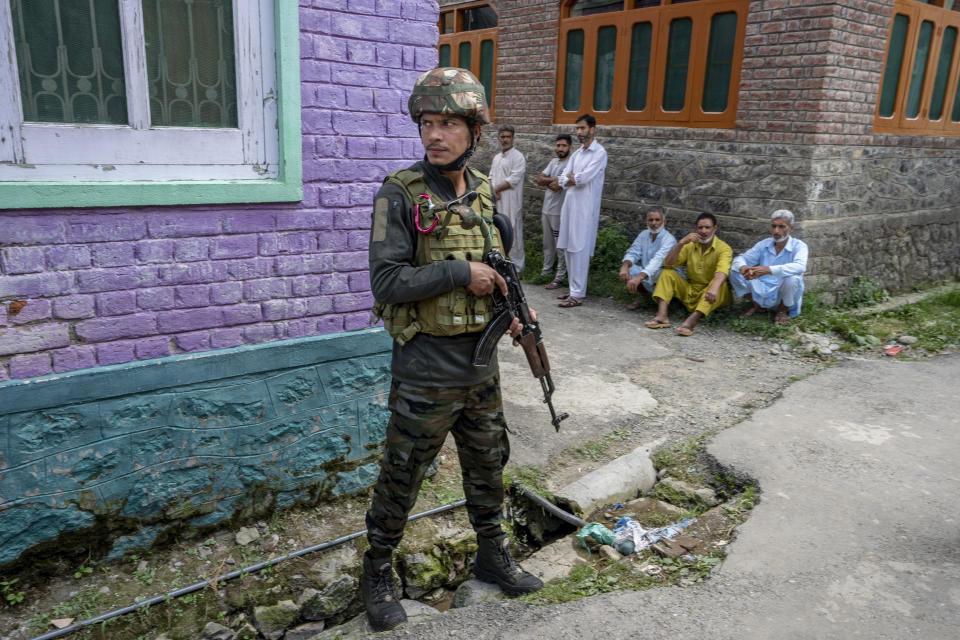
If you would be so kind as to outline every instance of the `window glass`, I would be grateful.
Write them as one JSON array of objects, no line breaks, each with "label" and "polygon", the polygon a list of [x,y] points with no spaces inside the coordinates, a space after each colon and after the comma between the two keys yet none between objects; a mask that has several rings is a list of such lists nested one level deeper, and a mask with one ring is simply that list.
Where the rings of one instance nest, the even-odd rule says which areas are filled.
[{"label": "window glass", "polygon": [[457,66],[468,70],[471,68],[472,50],[472,43],[468,41],[466,42],[460,42],[458,49],[458,62]]},{"label": "window glass", "polygon": [[617,34],[617,28],[613,26],[603,26],[598,31],[595,71],[595,77],[593,109],[599,111],[609,111],[612,105],[612,100]]},{"label": "window glass", "polygon": [[702,111],[707,112],[723,112],[727,108],[737,25],[737,16],[735,12],[717,13],[711,19],[710,37],[708,46],[702,103]]},{"label": "window glass", "polygon": [[462,22],[461,31],[469,31],[490,28],[494,28],[498,26],[498,20],[497,15],[494,9],[488,6],[470,8],[462,10]]},{"label": "window glass", "polygon": [[951,26],[945,29],[942,40],[940,54],[932,92],[929,116],[930,120],[938,120],[942,117],[947,84],[952,66],[952,61],[957,35],[957,29]]},{"label": "window glass", "polygon": [[662,106],[664,111],[681,111],[684,107],[692,28],[692,21],[689,17],[674,19],[670,24],[664,87]]},{"label": "window glass", "polygon": [[233,9],[231,0],[143,0],[144,31],[150,99],[151,123],[155,126],[192,126],[237,128],[237,107]]},{"label": "window glass", "polygon": [[449,44],[445,44],[439,46],[439,55],[438,66],[443,67],[449,67],[451,64],[451,48]]},{"label": "window glass", "polygon": [[651,22],[642,22],[633,25],[631,37],[631,42],[627,96],[627,110],[641,111],[646,108],[651,49],[652,27]]},{"label": "window glass", "polygon": [[455,11],[447,11],[440,14],[440,34],[445,34],[454,33],[455,29]]},{"label": "window glass", "polygon": [[908,17],[903,14],[897,14],[894,18],[891,30],[890,41],[883,76],[878,114],[882,117],[891,117],[894,111],[899,85],[899,80],[909,23]]},{"label": "window glass", "polygon": [[928,62],[930,43],[933,32],[933,23],[929,21],[922,21],[917,38],[917,45],[907,98],[906,117],[911,118],[916,118],[919,112],[920,102],[923,90],[923,84]]},{"label": "window glass", "polygon": [[575,17],[594,14],[618,11],[624,10],[624,4],[623,0],[579,0],[574,2],[570,9],[570,17]]},{"label": "window glass", "polygon": [[127,124],[128,120],[118,4],[115,0],[97,0],[90,2],[47,0],[11,0],[14,39],[17,55],[19,80],[25,121],[71,123]]},{"label": "window glass", "polygon": [[568,32],[567,37],[563,102],[563,109],[569,111],[577,111],[580,107],[584,41],[584,30],[577,29]]},{"label": "window glass", "polygon": [[478,78],[484,88],[488,104],[492,103],[493,95],[494,59],[494,45],[493,41],[489,39],[481,40],[480,47],[480,68]]}]

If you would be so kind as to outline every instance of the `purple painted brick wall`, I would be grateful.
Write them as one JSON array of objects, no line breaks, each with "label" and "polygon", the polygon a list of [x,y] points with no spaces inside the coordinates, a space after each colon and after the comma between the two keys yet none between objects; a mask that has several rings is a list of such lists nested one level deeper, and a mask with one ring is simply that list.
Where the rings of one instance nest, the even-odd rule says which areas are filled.
[{"label": "purple painted brick wall", "polygon": [[438,4],[430,0],[300,0],[304,200],[295,204],[0,211],[0,381],[239,345],[366,328],[371,305],[366,249],[372,199],[384,175],[417,159],[422,152],[416,130],[406,113],[406,99],[415,77],[436,63]]}]

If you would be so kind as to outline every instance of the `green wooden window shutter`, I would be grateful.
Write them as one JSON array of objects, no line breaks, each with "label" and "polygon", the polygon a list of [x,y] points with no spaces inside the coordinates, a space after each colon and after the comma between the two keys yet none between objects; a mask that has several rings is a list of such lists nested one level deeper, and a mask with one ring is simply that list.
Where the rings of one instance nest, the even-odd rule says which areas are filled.
[{"label": "green wooden window shutter", "polygon": [[645,109],[647,102],[647,95],[650,61],[652,33],[652,26],[650,22],[635,23],[632,28],[627,97],[627,109],[637,111]]},{"label": "green wooden window shutter", "polygon": [[907,96],[906,117],[915,119],[919,113],[920,102],[923,91],[923,84],[928,62],[931,40],[933,32],[933,22],[924,20],[921,24],[917,40],[917,48]]},{"label": "green wooden window shutter", "polygon": [[563,109],[567,111],[577,111],[580,107],[584,42],[584,30],[573,30],[568,32],[567,39],[566,59],[564,85]]},{"label": "green wooden window shutter", "polygon": [[727,109],[737,24],[737,14],[733,12],[717,13],[712,17],[705,73],[702,107],[702,111],[721,113]]},{"label": "green wooden window shutter", "polygon": [[593,107],[597,111],[609,111],[612,105],[612,101],[617,33],[617,26],[603,26],[598,31]]},{"label": "green wooden window shutter", "polygon": [[894,111],[899,85],[899,80],[909,22],[909,18],[903,14],[897,14],[894,18],[890,36],[890,43],[883,78],[878,112],[881,117],[891,117]]},{"label": "green wooden window shutter", "polygon": [[492,104],[493,98],[494,50],[494,44],[492,40],[487,39],[480,42],[480,68],[479,79],[485,90],[488,105]]},{"label": "green wooden window shutter", "polygon": [[458,67],[470,70],[472,54],[472,46],[471,42],[462,42],[459,44],[458,61]]},{"label": "green wooden window shutter", "polygon": [[440,46],[439,51],[439,57],[438,66],[445,67],[449,67],[451,63],[451,48],[449,44],[445,44]]},{"label": "green wooden window shutter", "polygon": [[930,120],[938,120],[942,117],[945,98],[946,86],[949,78],[957,35],[957,29],[951,26],[945,29],[932,93],[929,117]]},{"label": "green wooden window shutter", "polygon": [[680,111],[684,108],[692,29],[692,20],[688,18],[679,18],[672,21],[670,26],[664,87],[662,104],[664,111]]}]

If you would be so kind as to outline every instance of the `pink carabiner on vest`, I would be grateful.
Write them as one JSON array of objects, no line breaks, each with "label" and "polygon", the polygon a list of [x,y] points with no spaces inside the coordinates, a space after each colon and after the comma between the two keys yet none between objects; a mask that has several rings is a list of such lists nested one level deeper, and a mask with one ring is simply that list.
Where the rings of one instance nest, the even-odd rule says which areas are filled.
[{"label": "pink carabiner on vest", "polygon": [[[432,224],[429,228],[425,229],[420,224],[420,204],[414,204],[415,224],[418,230],[422,234],[427,234],[433,231],[436,227],[439,220],[439,216],[436,216]],[[422,193],[417,196],[426,199],[429,211],[433,211],[434,206],[429,195],[430,194]]]}]

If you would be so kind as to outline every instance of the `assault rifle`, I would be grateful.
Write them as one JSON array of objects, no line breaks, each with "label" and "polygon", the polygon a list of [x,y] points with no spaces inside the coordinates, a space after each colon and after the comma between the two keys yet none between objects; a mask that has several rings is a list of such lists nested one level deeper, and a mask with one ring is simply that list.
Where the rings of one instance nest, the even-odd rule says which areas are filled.
[{"label": "assault rifle", "polygon": [[514,317],[520,318],[521,330],[518,340],[526,356],[533,375],[540,380],[544,395],[544,403],[548,405],[553,426],[559,431],[561,421],[569,417],[567,413],[557,414],[552,403],[552,395],[555,389],[550,373],[550,366],[542,340],[541,329],[531,316],[521,285],[520,278],[514,263],[502,256],[498,250],[493,249],[486,253],[484,261],[501,275],[507,284],[508,293],[505,298],[497,287],[494,292],[495,302],[494,317],[482,334],[474,350],[472,361],[475,366],[487,366],[499,341],[509,328]]}]

